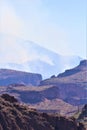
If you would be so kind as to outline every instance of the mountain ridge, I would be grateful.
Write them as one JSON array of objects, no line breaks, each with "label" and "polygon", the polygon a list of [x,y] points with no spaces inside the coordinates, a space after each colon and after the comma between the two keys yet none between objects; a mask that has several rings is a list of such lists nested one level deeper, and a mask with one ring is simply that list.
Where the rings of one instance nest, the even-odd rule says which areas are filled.
[{"label": "mountain ridge", "polygon": [[[64,72],[65,73],[60,74],[56,77],[52,77],[48,79],[41,81],[40,85],[43,86],[47,85],[51,85],[55,86],[59,89],[60,93],[60,98],[69,103],[73,105],[77,105],[76,104],[78,105],[83,104],[87,102],[87,97],[86,99],[87,95],[87,63],[86,65],[87,61],[87,60],[83,60],[78,66],[74,68]],[[84,63],[86,64],[81,64]]]},{"label": "mountain ridge", "polygon": [[45,79],[49,77],[54,74],[57,75],[59,73],[63,72],[66,68],[68,69],[73,67],[77,65],[82,58],[81,58],[78,56],[64,56],[56,53],[52,51],[40,46],[40,45],[30,41],[25,40],[18,38],[17,38],[13,36],[0,35],[0,41],[2,45],[0,49],[1,54],[0,57],[0,68],[14,69],[16,70],[25,71],[27,72],[38,73],[38,69],[39,71],[39,73],[42,74],[43,78]]},{"label": "mountain ridge", "polygon": [[[71,113],[69,114],[71,114],[76,111],[77,108],[74,107],[77,106],[84,105],[87,101],[86,94],[87,96],[87,88],[86,90],[87,85],[87,81],[86,77],[87,73],[87,69],[86,64],[81,64],[76,67],[68,71],[72,71],[72,70],[77,68],[77,71],[79,66],[79,72],[71,74],[71,75],[61,77],[63,76],[58,77],[54,76],[53,76],[50,78],[45,80],[41,80],[40,83],[40,85],[38,86],[25,85],[17,83],[15,84],[10,84],[10,85],[6,87],[2,86],[0,88],[0,94],[7,93],[9,93],[15,96],[20,101],[24,103],[26,103],[34,106],[35,108],[42,109],[42,106],[44,106],[43,108],[47,110],[47,111],[59,111],[61,109],[64,109],[65,106],[68,106],[65,108],[67,108],[65,112],[62,110],[61,114],[62,113],[66,114],[69,110]],[[74,108],[76,108],[71,111],[70,107]],[[51,109],[52,110],[49,110],[49,104]],[[54,108],[57,108],[57,110],[54,110]],[[66,73],[66,72],[67,71],[63,72]],[[54,103],[57,102],[57,104]],[[85,62],[80,62],[83,63]],[[59,107],[60,104],[60,108]]]},{"label": "mountain ridge", "polygon": [[41,74],[31,73],[14,70],[8,69],[0,69],[0,86],[9,86],[11,84],[18,84],[31,85],[31,86],[34,85],[36,86],[39,85],[39,84],[42,79],[42,78]]}]

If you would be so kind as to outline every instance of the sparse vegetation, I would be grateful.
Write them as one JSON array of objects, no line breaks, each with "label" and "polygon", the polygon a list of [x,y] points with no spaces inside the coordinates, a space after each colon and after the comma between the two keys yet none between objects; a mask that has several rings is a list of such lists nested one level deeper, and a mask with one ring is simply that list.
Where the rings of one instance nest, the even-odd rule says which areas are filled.
[{"label": "sparse vegetation", "polygon": [[[35,109],[31,108],[30,107],[25,105],[21,105],[17,102],[11,102],[11,97],[13,101],[13,97],[6,94],[7,100],[5,98],[5,94],[0,97],[0,130],[59,130],[57,129],[62,130],[67,130],[65,129],[70,130],[79,130],[80,127],[80,130],[85,130],[83,126],[82,125],[82,124],[77,125],[76,121],[72,119],[63,117],[64,116],[59,116],[57,113],[57,115],[42,113],[37,112]],[[10,102],[9,100],[10,98]]]}]

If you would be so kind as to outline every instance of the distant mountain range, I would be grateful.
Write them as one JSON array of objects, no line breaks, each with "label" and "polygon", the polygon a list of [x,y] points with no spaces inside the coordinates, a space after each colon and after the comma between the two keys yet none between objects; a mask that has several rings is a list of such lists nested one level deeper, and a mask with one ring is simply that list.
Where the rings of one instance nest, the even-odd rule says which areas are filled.
[{"label": "distant mountain range", "polygon": [[8,86],[16,84],[17,87],[18,85],[21,86],[27,86],[25,85],[33,86],[31,85],[35,86],[38,86],[39,85],[41,80],[42,80],[42,76],[40,74],[30,73],[20,71],[5,69],[0,69],[0,86]]},{"label": "distant mountain range", "polygon": [[33,42],[24,40],[19,38],[17,38],[13,36],[9,36],[4,34],[0,34],[0,45],[1,43],[0,52],[0,68],[4,68],[17,70],[29,72],[36,73],[38,73],[42,74],[43,78],[48,78],[52,75],[57,75],[57,74],[62,72],[67,69],[69,69],[78,65],[81,59],[79,56],[63,56],[49,50],[40,46],[40,45]]},{"label": "distant mountain range", "polygon": [[52,85],[56,87],[58,90],[59,88],[59,98],[60,98],[69,103],[73,105],[78,105],[85,104],[87,101],[87,60],[82,60],[84,61],[81,61],[79,65],[76,67],[72,69],[68,70],[67,70],[63,73],[60,74],[56,77],[52,77],[43,81],[42,80],[40,85],[42,86],[43,84],[43,86]]},{"label": "distant mountain range", "polygon": [[[1,73],[0,78],[2,78],[0,81],[2,81],[3,82],[3,86],[0,87],[0,94],[7,93],[9,93],[13,95],[18,98],[21,102],[30,104],[31,105],[35,108],[41,111],[55,112],[59,112],[62,114],[67,115],[71,115],[77,111],[77,106],[79,106],[87,103],[87,60],[84,60],[80,62],[80,64],[76,67],[75,68],[68,70],[67,70],[63,73],[57,75],[59,76],[51,76],[51,78],[45,80],[41,80],[41,75],[36,74],[32,74],[26,75],[28,73],[25,72],[24,74],[24,72],[8,70],[1,70],[0,73]],[[16,82],[12,84],[9,82],[9,84],[7,87],[5,86],[4,85],[7,81],[14,81]],[[25,78],[26,80],[28,84],[26,85],[20,84],[20,83],[24,82]],[[29,80],[29,75],[31,75],[33,78],[34,79],[30,78]],[[32,86],[30,84],[31,82],[34,86]],[[36,87],[34,83],[36,83],[37,86]],[[27,76],[26,79],[25,77],[24,79],[25,75]],[[18,81],[22,81],[20,82],[18,84]],[[16,77],[16,81],[15,79]],[[34,81],[36,82],[33,82]],[[40,84],[37,84],[38,83]]]}]

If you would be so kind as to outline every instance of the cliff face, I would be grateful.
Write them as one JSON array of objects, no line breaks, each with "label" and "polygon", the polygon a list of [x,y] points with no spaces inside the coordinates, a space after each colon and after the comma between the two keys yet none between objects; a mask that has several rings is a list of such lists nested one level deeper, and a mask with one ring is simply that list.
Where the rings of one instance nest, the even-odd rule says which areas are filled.
[{"label": "cliff face", "polygon": [[81,124],[77,126],[77,124],[75,120],[73,119],[68,119],[64,117],[56,115],[52,115],[52,114],[49,115],[45,113],[39,113],[35,110],[31,108],[28,107],[30,106],[20,105],[15,98],[6,94],[5,94],[0,97],[0,130],[85,130],[84,127],[81,126]]},{"label": "cliff face", "polygon": [[31,85],[38,86],[36,85],[40,85],[39,84],[42,79],[42,76],[39,74],[30,73],[19,71],[12,70],[6,69],[0,69],[0,86],[7,86],[11,84],[16,84],[14,83],[18,84]]}]

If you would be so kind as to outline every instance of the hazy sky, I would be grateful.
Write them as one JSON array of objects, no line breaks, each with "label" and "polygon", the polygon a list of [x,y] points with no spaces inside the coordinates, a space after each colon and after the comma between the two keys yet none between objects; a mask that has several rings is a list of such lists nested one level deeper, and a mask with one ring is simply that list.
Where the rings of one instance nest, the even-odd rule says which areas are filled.
[{"label": "hazy sky", "polygon": [[10,34],[15,36],[20,37],[26,40],[34,41],[34,42],[39,44],[56,52],[63,55],[78,55],[85,58],[86,56],[86,8],[87,3],[86,0],[0,0],[0,33]]}]

